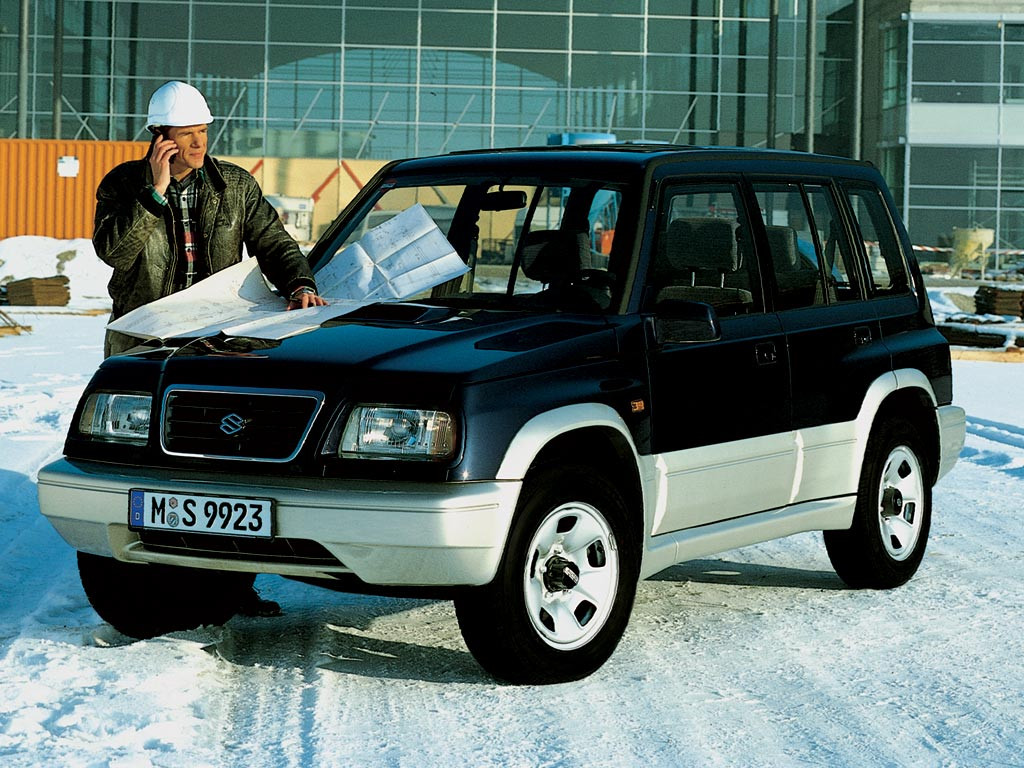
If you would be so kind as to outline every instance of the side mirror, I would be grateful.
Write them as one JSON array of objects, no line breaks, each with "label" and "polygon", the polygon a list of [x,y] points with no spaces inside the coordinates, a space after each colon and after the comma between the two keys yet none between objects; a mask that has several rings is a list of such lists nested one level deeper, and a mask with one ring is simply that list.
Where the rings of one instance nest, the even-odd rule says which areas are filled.
[{"label": "side mirror", "polygon": [[656,340],[659,344],[670,343],[690,343],[716,341],[721,338],[721,330],[716,311],[710,304],[678,299],[668,299],[657,302],[654,307]]},{"label": "side mirror", "polygon": [[495,211],[518,210],[526,207],[527,203],[527,196],[525,191],[519,190],[510,190],[508,191],[500,190],[485,193],[481,199],[480,208],[481,211]]}]

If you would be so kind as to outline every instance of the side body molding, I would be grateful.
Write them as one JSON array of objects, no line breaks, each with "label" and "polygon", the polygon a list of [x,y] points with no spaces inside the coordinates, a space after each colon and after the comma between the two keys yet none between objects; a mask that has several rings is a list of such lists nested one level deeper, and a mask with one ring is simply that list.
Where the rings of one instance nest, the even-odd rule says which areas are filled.
[{"label": "side body molding", "polygon": [[[853,421],[788,433],[799,454],[789,504],[766,510],[752,510],[729,519],[652,536],[655,512],[666,501],[664,484],[659,482],[659,456],[640,456],[627,426],[614,408],[598,403],[583,403],[566,406],[534,416],[522,427],[510,443],[495,480],[521,481],[542,449],[560,435],[590,426],[616,430],[630,447],[639,474],[644,510],[644,551],[641,577],[645,578],[678,562],[805,531],[847,528],[852,518],[856,493],[866,448],[875,420],[886,399],[900,390],[920,389],[930,401],[940,441],[938,448],[942,465],[948,469],[958,452],[956,421],[960,422],[960,445],[962,441],[963,411],[955,406],[938,407],[931,383],[920,370],[903,369],[882,374],[869,386],[857,416]],[[823,473],[829,474],[832,491],[823,498],[816,483],[808,481]]]}]

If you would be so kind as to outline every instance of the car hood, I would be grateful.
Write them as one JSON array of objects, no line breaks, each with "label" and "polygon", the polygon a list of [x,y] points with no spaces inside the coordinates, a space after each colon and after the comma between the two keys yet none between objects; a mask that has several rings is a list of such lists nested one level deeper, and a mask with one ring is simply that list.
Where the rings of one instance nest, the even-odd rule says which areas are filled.
[{"label": "car hood", "polygon": [[[556,313],[542,314],[506,311],[466,310],[407,303],[375,304],[328,321],[314,330],[278,341],[216,335],[190,341],[182,346],[148,353],[149,357],[163,357],[165,371],[172,380],[214,381],[239,375],[277,379],[276,371],[287,371],[317,380],[316,370],[356,369],[362,373],[401,373],[456,378],[465,383],[568,367],[607,358],[617,351],[613,325],[605,317]],[[244,375],[237,372],[242,360],[249,364]]]}]

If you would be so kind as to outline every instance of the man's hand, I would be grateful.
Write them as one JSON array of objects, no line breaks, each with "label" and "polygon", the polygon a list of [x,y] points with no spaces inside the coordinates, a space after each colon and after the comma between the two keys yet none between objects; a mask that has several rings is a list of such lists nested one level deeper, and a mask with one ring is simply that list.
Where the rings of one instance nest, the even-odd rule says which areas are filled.
[{"label": "man's hand", "polygon": [[152,142],[148,158],[153,178],[153,186],[159,194],[165,195],[171,179],[170,164],[170,158],[178,152],[177,143],[161,134],[156,134]]},{"label": "man's hand", "polygon": [[317,306],[327,306],[327,301],[310,289],[300,289],[293,293],[288,302],[286,310],[301,309]]}]

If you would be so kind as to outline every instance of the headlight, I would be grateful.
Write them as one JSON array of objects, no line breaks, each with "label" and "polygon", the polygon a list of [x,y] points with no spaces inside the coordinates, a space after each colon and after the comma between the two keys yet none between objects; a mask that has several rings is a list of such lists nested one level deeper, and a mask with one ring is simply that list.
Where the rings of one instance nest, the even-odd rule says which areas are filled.
[{"label": "headlight", "polygon": [[449,414],[441,411],[380,406],[359,405],[355,407],[349,417],[343,432],[338,455],[351,458],[380,458],[438,460],[451,456],[454,450],[454,429],[453,420]]},{"label": "headlight", "polygon": [[152,398],[148,395],[121,393],[97,392],[90,395],[87,399],[79,420],[78,427],[80,433],[98,439],[144,443],[148,439]]}]

